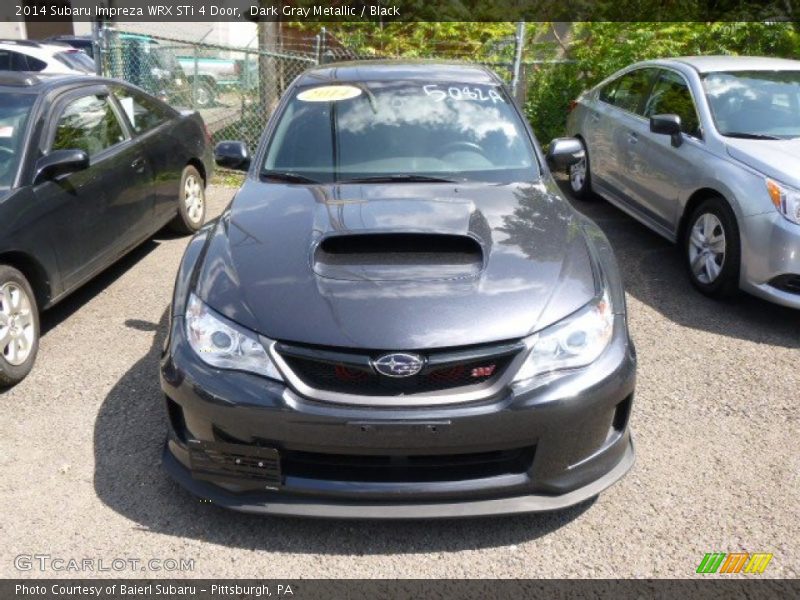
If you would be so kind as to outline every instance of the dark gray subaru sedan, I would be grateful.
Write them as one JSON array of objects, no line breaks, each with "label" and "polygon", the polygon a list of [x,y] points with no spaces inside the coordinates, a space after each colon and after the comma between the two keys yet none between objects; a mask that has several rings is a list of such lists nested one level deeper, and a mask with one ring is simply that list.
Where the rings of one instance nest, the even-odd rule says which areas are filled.
[{"label": "dark gray subaru sedan", "polygon": [[187,249],[178,273],[161,370],[170,428],[163,461],[169,473],[193,493],[222,506],[247,512],[361,518],[454,517],[558,509],[593,497],[623,476],[634,462],[628,423],[635,386],[635,352],[628,333],[622,283],[608,240],[594,224],[569,207],[551,176],[546,162],[563,169],[582,157],[577,140],[554,140],[545,158],[520,112],[496,76],[480,67],[448,64],[371,62],[319,67],[300,76],[286,92],[252,157],[241,142],[221,142],[215,152],[219,165],[247,170],[246,181],[220,219],[200,230]]}]

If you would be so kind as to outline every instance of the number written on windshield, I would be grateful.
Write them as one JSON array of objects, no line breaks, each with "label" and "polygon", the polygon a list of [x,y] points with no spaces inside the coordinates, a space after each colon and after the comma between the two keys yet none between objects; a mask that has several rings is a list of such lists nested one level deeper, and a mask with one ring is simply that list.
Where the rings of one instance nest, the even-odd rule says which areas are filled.
[{"label": "number written on windshield", "polygon": [[425,93],[435,101],[441,102],[448,98],[457,101],[469,101],[490,102],[495,103],[504,101],[503,97],[494,89],[485,90],[479,87],[461,86],[453,86],[445,87],[434,84],[429,84],[422,87]]}]

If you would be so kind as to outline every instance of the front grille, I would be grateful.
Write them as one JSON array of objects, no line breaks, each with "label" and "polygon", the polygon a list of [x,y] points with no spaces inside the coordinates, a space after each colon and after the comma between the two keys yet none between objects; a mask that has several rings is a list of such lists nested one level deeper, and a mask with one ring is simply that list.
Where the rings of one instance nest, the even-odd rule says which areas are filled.
[{"label": "front grille", "polygon": [[459,481],[526,472],[532,464],[535,446],[507,450],[465,454],[433,455],[416,456],[412,455],[393,456],[383,455],[349,455],[288,451],[280,452],[283,475],[313,479],[358,482],[389,482],[393,483],[414,482]]},{"label": "front grille", "polygon": [[786,274],[773,278],[769,283],[770,285],[780,290],[794,294],[800,294],[800,275]]},{"label": "front grille", "polygon": [[379,373],[371,363],[386,352],[360,354],[284,344],[277,344],[276,349],[294,374],[306,385],[316,390],[363,396],[393,396],[429,393],[491,384],[500,378],[518,353],[525,347],[519,343],[477,347],[466,350],[434,352],[420,355],[424,362],[422,369],[416,374],[408,377],[392,377]]}]

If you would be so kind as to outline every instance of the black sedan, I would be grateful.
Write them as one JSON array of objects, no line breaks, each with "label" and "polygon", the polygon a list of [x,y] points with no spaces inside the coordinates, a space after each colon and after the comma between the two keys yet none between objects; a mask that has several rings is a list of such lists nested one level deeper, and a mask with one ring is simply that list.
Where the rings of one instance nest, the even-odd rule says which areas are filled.
[{"label": "black sedan", "polygon": [[[497,77],[481,67],[448,64],[371,62],[319,67],[301,76],[286,92],[252,158],[240,141],[217,146],[219,164],[249,169],[244,185],[219,220],[203,228],[189,245],[178,274],[161,372],[170,426],[163,464],[191,492],[223,506],[245,511],[338,517],[442,517],[556,509],[591,498],[624,475],[634,462],[628,422],[635,388],[635,354],[629,336],[620,274],[609,243],[597,226],[574,211],[562,196],[527,123]],[[552,142],[548,159],[560,169],[581,159],[582,149],[577,139]]]},{"label": "black sedan", "polygon": [[24,73],[0,72],[0,385],[12,385],[23,379],[32,369],[39,343],[39,311],[50,307],[169,223],[178,233],[192,233],[201,227],[205,217],[205,186],[212,167],[209,140],[201,117],[195,113],[181,113],[134,87],[118,81],[92,77],[58,76],[45,77]]}]

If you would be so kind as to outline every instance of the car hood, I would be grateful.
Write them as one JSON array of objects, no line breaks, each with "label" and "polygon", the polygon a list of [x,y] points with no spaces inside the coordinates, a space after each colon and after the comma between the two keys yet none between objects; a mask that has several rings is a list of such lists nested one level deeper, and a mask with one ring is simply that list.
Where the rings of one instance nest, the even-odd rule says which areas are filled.
[{"label": "car hood", "polygon": [[585,236],[576,216],[553,183],[489,184],[417,184],[312,186],[262,183],[248,179],[210,234],[196,289],[201,299],[227,317],[270,338],[290,342],[354,348],[407,350],[459,346],[519,338],[573,313],[596,295],[594,272]]},{"label": "car hood", "polygon": [[733,158],[781,182],[800,188],[800,139],[780,140],[751,140],[727,138],[726,142],[728,154]]}]

